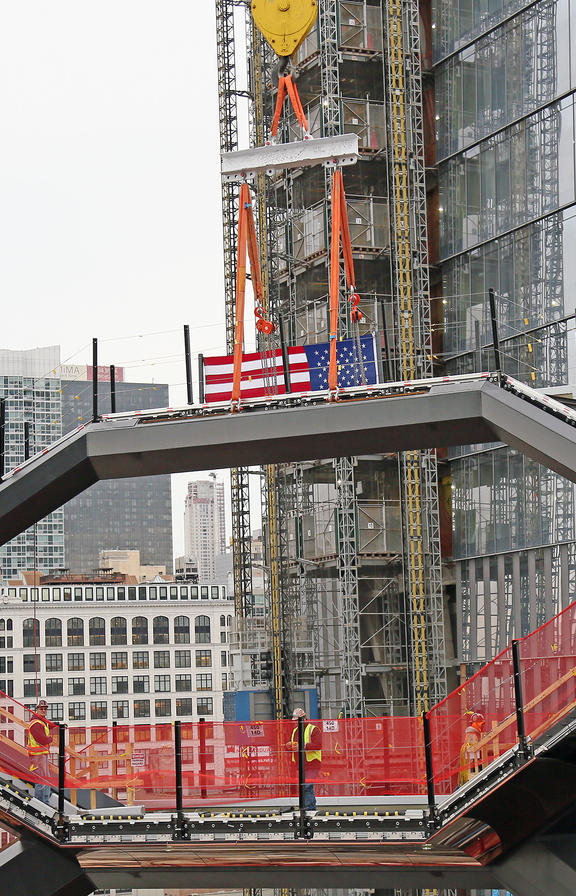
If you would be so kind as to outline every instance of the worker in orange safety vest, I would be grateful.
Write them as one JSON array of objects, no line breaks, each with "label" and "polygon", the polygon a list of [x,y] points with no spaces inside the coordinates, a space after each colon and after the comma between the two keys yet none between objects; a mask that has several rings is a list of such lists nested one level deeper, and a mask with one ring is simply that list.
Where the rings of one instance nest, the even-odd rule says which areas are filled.
[{"label": "worker in orange safety vest", "polygon": [[52,789],[48,783],[49,775],[49,754],[52,738],[50,731],[50,724],[46,717],[48,706],[45,700],[40,700],[28,726],[28,754],[30,758],[30,771],[41,780],[35,781],[34,790],[34,796],[43,802],[49,803]]},{"label": "worker in orange safety vest", "polygon": [[[315,811],[317,806],[314,785],[312,779],[317,778],[320,772],[322,759],[322,735],[320,729],[309,721],[305,726],[304,733],[305,767],[304,804],[306,810]],[[292,731],[290,740],[287,746],[292,752],[292,761],[297,762],[298,740],[298,726],[296,725]],[[298,722],[298,718],[307,719],[305,710],[301,707],[296,707],[293,711],[292,720]]]}]

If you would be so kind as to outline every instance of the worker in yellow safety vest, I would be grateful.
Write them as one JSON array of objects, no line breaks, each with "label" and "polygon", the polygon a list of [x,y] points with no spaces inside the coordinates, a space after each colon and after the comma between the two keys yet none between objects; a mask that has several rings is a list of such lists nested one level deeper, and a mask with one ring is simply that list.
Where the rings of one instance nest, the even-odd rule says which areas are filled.
[{"label": "worker in yellow safety vest", "polygon": [[[304,803],[306,810],[315,811],[317,806],[313,780],[318,778],[320,772],[322,759],[322,733],[318,727],[309,721],[305,726],[304,733],[305,767]],[[297,761],[298,741],[298,726],[296,725],[292,731],[290,740],[287,746],[292,752],[292,762]],[[292,720],[298,722],[298,718],[307,719],[305,710],[301,707],[296,707],[293,711]]]},{"label": "worker in yellow safety vest", "polygon": [[36,779],[34,789],[34,796],[45,803],[49,803],[51,792],[51,788],[48,782],[49,776],[49,754],[52,738],[50,731],[50,724],[46,717],[48,706],[45,700],[40,700],[28,726],[28,743],[27,748],[30,759],[30,770]]}]

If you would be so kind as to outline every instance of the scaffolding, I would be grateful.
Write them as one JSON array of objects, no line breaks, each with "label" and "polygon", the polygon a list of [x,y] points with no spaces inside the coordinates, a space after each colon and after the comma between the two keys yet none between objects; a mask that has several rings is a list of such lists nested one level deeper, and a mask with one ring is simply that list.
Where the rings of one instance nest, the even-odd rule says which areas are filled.
[{"label": "scaffolding", "polygon": [[[444,694],[444,639],[435,453],[413,452],[406,456],[384,455],[283,465],[262,470],[263,519],[266,547],[266,618],[251,619],[244,601],[237,626],[254,657],[264,642],[273,650],[275,715],[288,711],[291,692],[304,686],[318,689],[322,716],[404,713],[421,709]],[[359,135],[361,161],[344,173],[352,243],[363,316],[360,333],[374,333],[384,352],[386,376],[424,376],[431,373],[431,361],[421,97],[417,2],[323,0],[316,25],[292,59],[299,90],[314,135],[324,137],[353,132]],[[330,173],[299,169],[260,178],[256,186],[262,269],[267,272],[266,310],[272,320],[283,319],[289,344],[327,341],[330,198]],[[252,25],[249,6],[245,6],[252,144],[263,144],[274,108],[274,74],[268,49]],[[293,114],[285,109],[277,138],[284,143],[298,137]],[[342,289],[338,337],[351,335],[346,296]],[[245,536],[234,532],[234,544]]]}]

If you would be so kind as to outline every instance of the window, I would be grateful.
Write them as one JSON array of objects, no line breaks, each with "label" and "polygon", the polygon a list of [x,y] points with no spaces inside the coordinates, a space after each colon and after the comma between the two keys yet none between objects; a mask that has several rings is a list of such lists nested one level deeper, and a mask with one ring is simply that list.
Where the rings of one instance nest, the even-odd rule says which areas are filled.
[{"label": "window", "polygon": [[198,587],[196,586],[192,586],[191,585],[190,590],[191,599],[198,599]]},{"label": "window", "polygon": [[60,619],[56,618],[48,618],[45,623],[45,647],[62,647],[62,623]]},{"label": "window", "polygon": [[223,629],[220,633],[220,643],[227,643],[227,632],[224,630]]},{"label": "window", "polygon": [[175,601],[178,597],[178,590],[177,586],[170,586],[170,599]]},{"label": "window", "polygon": [[106,701],[92,701],[90,705],[91,720],[99,720],[107,718],[107,705]]},{"label": "window", "polygon": [[123,694],[129,692],[129,685],[127,676],[112,676],[112,694]]},{"label": "window", "polygon": [[106,677],[91,677],[90,682],[90,695],[101,695],[107,693],[107,682]]},{"label": "window", "polygon": [[63,658],[62,654],[47,654],[45,659],[46,669],[47,672],[54,672],[63,670]]},{"label": "window", "polygon": [[90,653],[90,670],[106,670],[106,653]]},{"label": "window", "polygon": [[81,601],[82,599],[82,588],[80,587],[75,587],[74,590],[74,601]]},{"label": "window", "polygon": [[96,601],[103,601],[104,599],[104,588],[100,586],[95,588],[96,596]]},{"label": "window", "polygon": [[117,600],[122,601],[126,600],[125,588],[123,587],[118,587],[117,592]]},{"label": "window", "polygon": [[226,616],[224,615],[220,615],[220,625],[221,627],[225,627],[226,623]]},{"label": "window", "polygon": [[[11,657],[5,658],[7,657],[0,657],[0,673],[4,674],[8,673],[9,674],[13,674],[13,658]],[[35,671],[33,668],[31,671]]]},{"label": "window", "polygon": [[197,700],[197,713],[199,717],[205,716],[213,714],[213,698],[209,697],[198,697]]},{"label": "window", "polygon": [[139,700],[134,700],[134,717],[137,718],[150,717],[150,700],[146,699],[141,699]]},{"label": "window", "polygon": [[131,600],[136,600],[136,587],[129,587],[128,590],[128,599]]},{"label": "window", "polygon": [[[34,673],[41,671],[41,657],[33,654],[23,655],[23,669],[24,673]],[[36,662],[37,660],[38,669],[36,669]]]},{"label": "window", "polygon": [[68,682],[68,692],[70,696],[85,695],[85,677],[71,677]]},{"label": "window", "polygon": [[24,698],[36,698],[36,679],[24,679],[23,685],[24,689]]},{"label": "window", "polygon": [[162,585],[159,589],[160,600],[167,600],[167,587]]},{"label": "window", "polygon": [[158,717],[167,717],[171,716],[171,699],[155,699],[155,715]]},{"label": "window", "polygon": [[64,703],[50,703],[48,707],[47,717],[52,721],[57,722],[64,722]]},{"label": "window", "polygon": [[85,590],[85,600],[88,601],[93,601],[93,587],[86,587]]},{"label": "window", "polygon": [[26,648],[40,646],[40,625],[39,620],[30,618],[23,621],[23,647]]},{"label": "window", "polygon": [[111,659],[111,669],[128,669],[128,656],[127,652],[112,652]]},{"label": "window", "polygon": [[192,690],[192,676],[189,674],[177,674],[175,678],[175,688],[177,692],[184,692]]},{"label": "window", "polygon": [[134,693],[149,693],[149,676],[133,676],[133,689]]},{"label": "window", "polygon": [[222,673],[222,690],[225,691],[228,689],[228,678],[227,673]]},{"label": "window", "polygon": [[112,716],[113,720],[122,719],[127,719],[129,715],[129,704],[128,700],[121,700],[117,701],[112,701]]},{"label": "window", "polygon": [[210,621],[209,617],[204,615],[196,617],[195,622],[195,639],[196,643],[209,643],[211,639],[210,626]]},{"label": "window", "polygon": [[191,667],[191,650],[175,650],[175,664],[176,668],[187,668]]},{"label": "window", "polygon": [[106,589],[106,600],[109,601],[113,601],[115,596],[115,592],[114,587],[108,586]]},{"label": "window", "polygon": [[177,616],[174,621],[174,643],[190,643],[190,621],[188,616]]},{"label": "window", "polygon": [[208,587],[206,586],[201,586],[201,599],[204,600],[208,599]]},{"label": "window", "polygon": [[50,697],[57,696],[63,696],[63,680],[60,678],[48,678],[46,681],[46,696]]},{"label": "window", "polygon": [[192,698],[177,698],[176,701],[176,714],[178,717],[183,716],[191,716],[193,713],[193,703]]},{"label": "window", "polygon": [[102,646],[106,644],[105,620],[101,617],[95,617],[89,620],[89,642],[90,646]]},{"label": "window", "polygon": [[70,702],[69,705],[69,721],[82,721],[86,719],[85,702]]},{"label": "window", "polygon": [[168,651],[154,651],[154,668],[169,668],[170,664],[170,655]]},{"label": "window", "polygon": [[148,651],[137,651],[133,653],[133,669],[143,669],[149,667],[149,655]]},{"label": "window", "polygon": [[[80,653],[70,653],[68,656],[68,671],[83,671],[85,667],[85,661],[84,654]],[[95,654],[91,655],[95,657]]]},{"label": "window", "polygon": [[111,645],[122,645],[127,644],[127,622],[125,618],[121,617],[114,617],[111,621]]},{"label": "window", "polygon": [[212,666],[212,658],[210,650],[196,650],[196,667],[208,667]]},{"label": "window", "polygon": [[211,586],[211,597],[214,601],[219,599],[219,590],[218,586]]},{"label": "window", "polygon": [[63,595],[64,601],[68,601],[68,602],[72,600],[72,595],[71,588],[69,588],[65,587],[64,589],[63,587]]},{"label": "window", "polygon": [[152,600],[157,600],[157,587],[155,586],[150,586],[149,591],[149,599]]},{"label": "window", "polygon": [[139,645],[148,644],[148,622],[146,618],[147,617],[139,616],[132,619],[132,644],[137,644]]},{"label": "window", "polygon": [[46,602],[50,600],[50,592],[48,588],[44,586],[41,590],[41,593],[42,601],[46,601]]},{"label": "window", "polygon": [[84,625],[82,619],[75,617],[68,620],[67,627],[67,642],[68,646],[84,646]]},{"label": "window", "polygon": [[180,589],[180,599],[183,600],[187,600],[188,598],[188,587],[186,586],[181,586]]},{"label": "window", "polygon": [[154,675],[154,686],[155,692],[171,692],[171,675]]},{"label": "window", "polygon": [[156,644],[164,644],[169,643],[169,627],[168,618],[164,616],[156,616],[153,621],[153,642]]},{"label": "window", "polygon": [[225,651],[221,651],[221,666],[226,668],[227,664],[227,652]]},{"label": "window", "polygon": [[207,673],[196,674],[196,686],[197,690],[212,690],[212,675]]},{"label": "window", "polygon": [[147,598],[147,590],[146,586],[140,586],[138,589],[138,599],[141,600],[146,600]]}]

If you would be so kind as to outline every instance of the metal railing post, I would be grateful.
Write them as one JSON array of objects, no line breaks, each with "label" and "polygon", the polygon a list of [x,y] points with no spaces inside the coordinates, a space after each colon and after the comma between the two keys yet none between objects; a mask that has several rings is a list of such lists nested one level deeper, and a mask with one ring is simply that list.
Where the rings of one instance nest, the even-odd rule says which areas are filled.
[{"label": "metal railing post", "polygon": [[187,396],[187,403],[192,406],[193,402],[192,374],[191,363],[190,342],[189,325],[185,324],[184,327],[184,338],[185,358],[186,374]]},{"label": "metal railing post", "polygon": [[5,435],[6,413],[6,398],[0,398],[0,481],[2,480],[5,470]]},{"label": "metal railing post", "polygon": [[289,354],[285,336],[284,317],[280,314],[278,316],[278,325],[281,347],[282,358],[284,371],[284,377],[285,391],[288,395],[292,391],[291,384],[291,379],[289,361]]},{"label": "metal railing post", "polygon": [[502,374],[501,367],[499,342],[495,298],[495,292],[492,288],[488,290],[490,314],[493,340],[493,349],[496,371],[500,378]]},{"label": "metal railing post", "polygon": [[97,338],[93,338],[92,343],[92,371],[93,375],[92,390],[92,419],[94,423],[99,420],[98,413],[98,342]]},{"label": "metal railing post", "polygon": [[207,795],[206,780],[206,770],[207,766],[206,759],[206,723],[205,718],[199,718],[198,724],[199,728],[199,757],[200,779],[201,783],[200,790],[201,799],[206,799]]},{"label": "metal railing post", "polygon": [[115,369],[115,365],[110,365],[110,395],[111,413],[116,413],[116,386]]},{"label": "metal railing post", "polygon": [[430,720],[426,711],[423,711],[422,718],[423,728],[426,772],[427,790],[428,803],[431,823],[435,824],[437,817],[437,810],[435,797],[434,776],[432,746]]},{"label": "metal railing post", "polygon": [[298,717],[297,723],[298,751],[298,792],[299,814],[299,836],[305,839],[307,830],[307,823],[305,805],[305,734],[304,721],[302,717]]},{"label": "metal railing post", "polygon": [[530,755],[530,746],[526,734],[524,712],[524,703],[521,674],[519,640],[512,640],[511,644],[512,648],[513,671],[516,715],[518,739],[518,743],[520,748],[520,753],[526,757]]},{"label": "metal railing post", "polygon": [[59,738],[58,743],[58,827],[61,838],[63,834],[64,817],[65,781],[65,725],[59,722],[58,727]]},{"label": "metal railing post", "polygon": [[198,369],[199,391],[199,403],[204,405],[205,399],[204,371],[204,358],[203,354],[198,353]]},{"label": "metal railing post", "polygon": [[183,794],[182,771],[182,756],[181,733],[181,720],[176,720],[174,724],[174,738],[175,760],[175,775],[176,783],[175,788],[176,808],[179,820],[183,811]]}]

